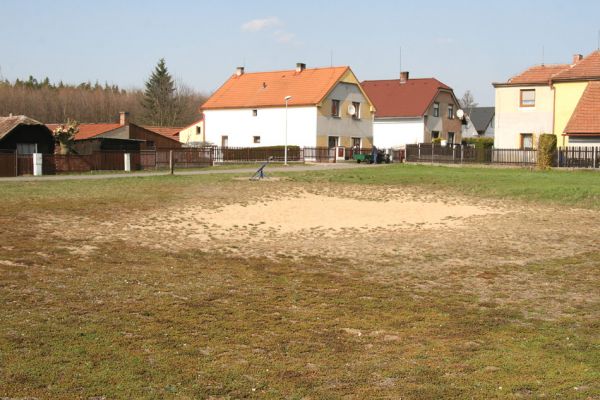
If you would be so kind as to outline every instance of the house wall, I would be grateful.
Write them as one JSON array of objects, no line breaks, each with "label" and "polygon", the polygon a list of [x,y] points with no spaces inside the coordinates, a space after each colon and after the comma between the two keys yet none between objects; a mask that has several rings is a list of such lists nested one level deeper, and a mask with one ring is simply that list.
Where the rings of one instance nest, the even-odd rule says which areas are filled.
[{"label": "house wall", "polygon": [[415,144],[424,142],[424,119],[422,118],[395,118],[375,119],[373,126],[373,135],[374,145],[379,148],[402,148],[407,144]]},{"label": "house wall", "polygon": [[[221,136],[228,136],[228,146],[233,147],[254,147],[284,145],[285,141],[285,107],[273,107],[269,108],[257,108],[257,116],[253,116],[253,109],[209,110],[204,110],[205,141],[221,146]],[[288,107],[288,145],[294,145],[308,147],[316,147],[317,127],[317,109],[314,105],[307,107]],[[253,136],[260,136],[260,143],[254,143]]]},{"label": "house wall", "polygon": [[[550,86],[504,86],[495,88],[495,121],[494,144],[495,148],[519,148],[521,143],[520,133],[530,133],[534,134],[534,144],[541,133],[551,133],[553,122],[554,94]],[[535,107],[520,107],[520,89],[535,89],[536,93]]]},{"label": "house wall", "polygon": [[[352,147],[352,137],[361,137],[361,147],[371,147],[373,140],[373,122],[374,114],[370,103],[364,95],[358,83],[348,83],[342,82],[337,84],[331,92],[326,97],[318,109],[317,116],[317,146],[328,146],[328,136],[339,136],[339,146]],[[359,119],[354,118],[348,114],[348,108],[354,102],[360,102],[360,112]],[[340,117],[335,117],[331,115],[332,100],[340,100]]]},{"label": "house wall", "polygon": [[565,129],[580,99],[588,84],[588,82],[569,82],[565,83],[555,83],[554,86],[555,93],[554,124],[554,133],[557,137],[558,146],[565,146],[569,145],[569,138],[563,135]]},{"label": "house wall", "polygon": [[[431,143],[431,131],[439,131],[441,139],[446,140],[448,137],[448,132],[454,132],[454,143],[460,143],[462,135],[462,126],[461,122],[455,115],[460,106],[454,99],[451,93],[444,91],[440,91],[430,106],[426,113],[425,126],[425,133],[423,142],[427,143]],[[449,120],[447,110],[449,105],[454,105],[454,118]],[[433,111],[435,102],[439,103],[440,110],[439,117],[434,117]]]},{"label": "house wall", "polygon": [[[204,120],[203,120],[191,125],[180,131],[179,136],[179,141],[184,144],[191,143],[198,143],[205,142]],[[198,133],[198,128],[200,129],[200,133]]]}]

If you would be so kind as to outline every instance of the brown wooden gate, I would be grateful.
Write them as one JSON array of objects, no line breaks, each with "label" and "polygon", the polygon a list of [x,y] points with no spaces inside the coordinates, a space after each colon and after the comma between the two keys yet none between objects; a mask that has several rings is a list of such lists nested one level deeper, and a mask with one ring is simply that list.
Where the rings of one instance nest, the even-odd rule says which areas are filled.
[{"label": "brown wooden gate", "polygon": [[16,151],[8,150],[0,150],[0,177],[12,177],[17,176],[17,156]]}]

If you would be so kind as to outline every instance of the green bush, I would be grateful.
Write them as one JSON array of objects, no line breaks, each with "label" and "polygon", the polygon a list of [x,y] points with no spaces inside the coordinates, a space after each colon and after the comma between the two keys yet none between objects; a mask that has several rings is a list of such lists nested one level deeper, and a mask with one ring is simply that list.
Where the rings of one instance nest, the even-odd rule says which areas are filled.
[{"label": "green bush", "polygon": [[543,170],[548,169],[552,166],[554,156],[557,146],[557,139],[556,135],[552,134],[540,134],[538,142],[538,147],[537,162],[538,168]]},{"label": "green bush", "polygon": [[482,138],[477,137],[473,137],[471,138],[465,138],[462,140],[462,144],[465,145],[469,145],[471,144],[475,146],[475,148],[489,148],[493,147],[494,143],[494,139],[493,138],[481,137]]}]

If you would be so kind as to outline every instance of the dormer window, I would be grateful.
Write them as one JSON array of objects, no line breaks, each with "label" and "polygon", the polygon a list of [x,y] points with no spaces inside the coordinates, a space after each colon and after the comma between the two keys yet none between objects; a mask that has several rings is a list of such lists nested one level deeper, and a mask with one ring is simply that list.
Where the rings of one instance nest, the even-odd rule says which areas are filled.
[{"label": "dormer window", "polygon": [[331,105],[331,115],[334,117],[340,117],[340,100],[333,99]]}]

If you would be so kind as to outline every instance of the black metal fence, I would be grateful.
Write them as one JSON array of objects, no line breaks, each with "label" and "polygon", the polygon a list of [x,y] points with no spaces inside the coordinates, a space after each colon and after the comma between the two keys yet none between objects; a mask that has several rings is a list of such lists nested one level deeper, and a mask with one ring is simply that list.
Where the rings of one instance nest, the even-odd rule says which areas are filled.
[{"label": "black metal fence", "polygon": [[[511,149],[481,148],[465,145],[444,146],[433,144],[406,145],[406,162],[435,163],[474,164],[533,165],[537,164],[537,149]],[[565,147],[557,149],[553,156],[553,167],[586,168],[600,168],[600,147]]]}]

